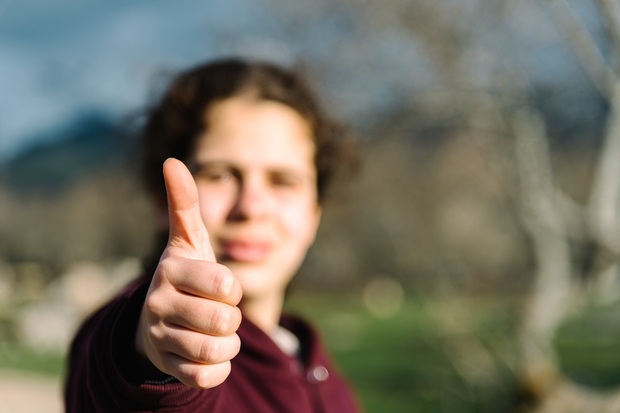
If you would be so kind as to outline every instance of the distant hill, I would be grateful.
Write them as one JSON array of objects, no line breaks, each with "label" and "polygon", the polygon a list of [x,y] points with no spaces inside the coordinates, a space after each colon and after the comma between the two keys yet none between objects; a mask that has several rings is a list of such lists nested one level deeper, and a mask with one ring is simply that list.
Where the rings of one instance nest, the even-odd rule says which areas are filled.
[{"label": "distant hill", "polygon": [[135,140],[126,128],[121,127],[117,120],[101,112],[91,111],[77,116],[59,129],[47,133],[38,140],[45,143],[31,147],[0,165],[0,182],[13,192],[28,194],[32,193],[53,194],[61,192],[76,182],[100,171],[126,167],[135,146]]}]

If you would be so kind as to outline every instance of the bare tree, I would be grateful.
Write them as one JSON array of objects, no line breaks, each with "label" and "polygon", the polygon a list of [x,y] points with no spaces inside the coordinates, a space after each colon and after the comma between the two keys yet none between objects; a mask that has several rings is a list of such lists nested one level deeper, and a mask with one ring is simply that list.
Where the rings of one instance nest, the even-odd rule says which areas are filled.
[{"label": "bare tree", "polygon": [[[620,214],[620,89],[617,58],[620,45],[618,13],[618,4],[613,1],[601,0],[596,2],[600,15],[604,18],[607,40],[611,46],[608,59],[604,57],[588,29],[567,0],[548,1],[550,14],[593,82],[609,104],[609,112],[603,143],[600,148],[595,172],[590,185],[591,191],[586,204],[577,205],[558,188],[548,160],[549,152],[544,124],[536,113],[530,109],[523,109],[512,117],[521,187],[521,210],[524,224],[533,241],[538,264],[535,285],[526,308],[521,336],[522,360],[521,370],[525,384],[540,401],[539,408],[533,410],[544,412],[582,412],[584,408],[605,412],[618,411],[618,396],[603,397],[577,386],[561,373],[552,343],[553,337],[562,321],[586,304],[606,302],[617,298],[618,280],[620,267],[618,241]],[[590,253],[594,264],[589,266],[583,265],[570,247],[572,243],[592,246]]]},{"label": "bare tree", "polygon": [[[567,0],[550,0],[542,3],[528,1],[415,2],[392,0],[380,4],[351,0],[350,4],[364,9],[367,20],[374,24],[395,27],[409,35],[422,51],[437,80],[432,90],[442,91],[416,95],[410,105],[432,117],[461,115],[465,121],[460,125],[478,145],[496,148],[490,152],[489,166],[503,176],[507,185],[515,184],[510,192],[523,229],[531,241],[531,252],[535,261],[532,286],[524,307],[519,335],[520,356],[513,368],[518,381],[534,400],[530,407],[531,411],[550,412],[583,412],[586,405],[588,411],[618,411],[618,396],[603,397],[571,381],[561,370],[553,340],[560,325],[585,305],[617,301],[620,271],[620,5],[614,0],[598,0],[593,3],[602,20],[607,51],[600,47],[576,6]],[[550,136],[544,116],[530,97],[530,91],[537,87],[522,72],[523,62],[496,51],[490,67],[485,68],[473,59],[484,55],[479,48],[480,34],[471,23],[485,20],[475,13],[485,13],[489,19],[501,20],[518,9],[537,10],[537,17],[544,22],[547,14],[559,34],[559,39],[569,46],[609,108],[603,140],[597,155],[588,198],[581,202],[576,201],[562,188],[553,166]],[[470,353],[485,353],[486,349],[471,342]],[[486,81],[476,78],[478,71],[487,69]],[[574,245],[587,246],[588,254],[584,253]]]}]

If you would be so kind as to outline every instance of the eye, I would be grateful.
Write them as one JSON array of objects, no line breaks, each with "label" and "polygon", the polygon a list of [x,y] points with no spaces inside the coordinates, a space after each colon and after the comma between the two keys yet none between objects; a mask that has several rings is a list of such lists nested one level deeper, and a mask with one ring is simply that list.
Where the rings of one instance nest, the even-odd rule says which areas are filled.
[{"label": "eye", "polygon": [[275,173],[271,174],[270,181],[272,185],[276,187],[289,188],[294,188],[300,185],[301,181],[300,178],[293,174],[284,172],[280,173],[279,171]]}]

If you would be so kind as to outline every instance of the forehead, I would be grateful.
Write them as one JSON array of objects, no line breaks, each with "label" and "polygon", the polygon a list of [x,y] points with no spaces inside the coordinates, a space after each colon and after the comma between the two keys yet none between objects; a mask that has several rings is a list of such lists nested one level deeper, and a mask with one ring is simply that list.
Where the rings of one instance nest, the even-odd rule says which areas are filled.
[{"label": "forehead", "polygon": [[300,169],[314,169],[315,146],[312,132],[308,123],[299,113],[286,105],[270,101],[257,101],[239,98],[232,98],[214,104],[205,113],[206,130],[197,140],[195,159],[198,163],[214,161],[225,161],[257,166],[279,166]]}]

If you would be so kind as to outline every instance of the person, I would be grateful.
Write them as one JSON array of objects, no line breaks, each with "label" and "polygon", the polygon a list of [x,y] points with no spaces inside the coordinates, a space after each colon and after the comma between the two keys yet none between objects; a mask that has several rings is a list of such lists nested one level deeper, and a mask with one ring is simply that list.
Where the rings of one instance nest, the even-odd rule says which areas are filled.
[{"label": "person", "polygon": [[71,344],[65,387],[66,412],[247,412],[352,413],[360,410],[353,392],[335,368],[314,328],[301,318],[283,314],[284,293],[316,237],[327,192],[337,174],[352,165],[349,149],[350,142],[342,127],[327,114],[303,79],[291,70],[267,62],[225,59],[199,65],[179,74],[151,109],[143,128],[143,178],[154,201],[162,228],[162,246],[156,249],[154,260],[140,277],[84,322]]}]

